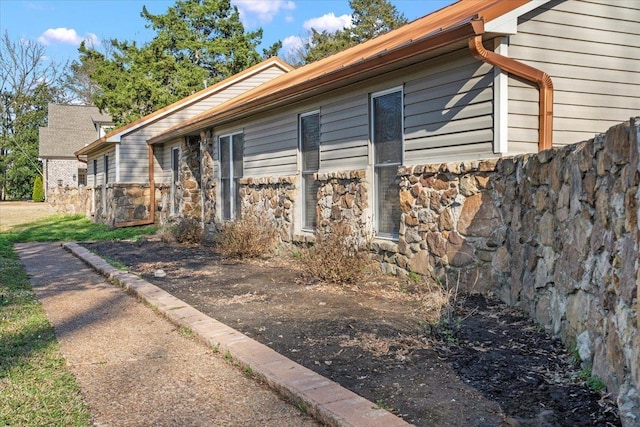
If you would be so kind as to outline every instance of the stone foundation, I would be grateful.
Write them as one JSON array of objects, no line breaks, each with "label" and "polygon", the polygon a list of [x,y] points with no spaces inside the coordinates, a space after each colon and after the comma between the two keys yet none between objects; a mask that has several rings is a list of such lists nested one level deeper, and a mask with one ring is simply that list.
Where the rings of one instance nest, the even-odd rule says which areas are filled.
[{"label": "stone foundation", "polygon": [[239,192],[242,199],[241,206],[241,210],[243,214],[253,211],[259,215],[264,216],[275,223],[278,230],[281,241],[286,243],[291,242],[294,229],[294,214],[293,207],[297,197],[296,185],[297,181],[297,176],[286,176],[282,177],[272,177],[244,178],[240,179],[240,183],[241,187]]},{"label": "stone foundation", "polygon": [[638,227],[640,190],[640,170],[638,137],[640,122],[612,127],[607,133],[592,140],[535,154],[489,161],[398,168],[402,179],[400,191],[402,221],[397,245],[381,243],[374,244],[387,271],[414,272],[435,277],[452,286],[458,284],[467,290],[494,293],[510,304],[526,310],[540,323],[563,340],[569,348],[577,348],[585,365],[606,382],[608,390],[616,396],[626,425],[640,424],[640,333],[638,323],[638,301],[640,297],[640,231]]},{"label": "stone foundation", "polygon": [[366,180],[367,176],[366,169],[314,174],[314,178],[319,182],[319,186],[317,195],[318,201],[317,209],[318,227],[319,232],[329,232],[331,223],[344,222],[349,224],[355,235],[363,242],[370,240],[372,233],[370,217],[368,213],[368,188]]}]

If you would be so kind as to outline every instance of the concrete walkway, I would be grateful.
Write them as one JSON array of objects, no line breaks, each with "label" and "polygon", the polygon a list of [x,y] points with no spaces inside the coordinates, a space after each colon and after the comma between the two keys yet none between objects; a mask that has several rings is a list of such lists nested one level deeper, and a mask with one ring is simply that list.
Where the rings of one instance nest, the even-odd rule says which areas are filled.
[{"label": "concrete walkway", "polygon": [[[35,291],[55,329],[64,356],[77,379],[97,425],[120,426],[313,426],[316,421],[279,397],[284,396],[318,420],[329,425],[375,427],[407,426],[405,422],[335,383],[303,367],[235,330],[212,319],[155,286],[131,274],[118,270],[85,249],[73,243],[63,245],[49,243],[17,244],[16,249],[30,277]],[[109,282],[106,278],[124,287],[156,310],[150,308]],[[266,387],[254,378],[247,377],[243,370],[271,386]]]}]

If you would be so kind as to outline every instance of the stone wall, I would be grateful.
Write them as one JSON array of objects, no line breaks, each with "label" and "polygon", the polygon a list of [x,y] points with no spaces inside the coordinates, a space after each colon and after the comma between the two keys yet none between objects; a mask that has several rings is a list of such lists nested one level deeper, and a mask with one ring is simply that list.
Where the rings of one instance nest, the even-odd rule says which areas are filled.
[{"label": "stone wall", "polygon": [[294,214],[293,207],[297,197],[296,185],[297,181],[297,176],[284,176],[282,177],[271,177],[243,178],[239,180],[240,185],[241,209],[242,214],[253,211],[257,214],[274,221],[280,237],[281,241],[286,243],[291,242],[294,230],[293,226],[294,222]]},{"label": "stone wall", "polygon": [[176,203],[178,207],[176,214],[185,217],[191,217],[200,219],[202,215],[200,186],[201,180],[201,157],[200,152],[201,146],[199,138],[195,137],[185,137],[181,146],[179,164],[179,183],[176,190]]},{"label": "stone wall", "polygon": [[55,187],[49,188],[49,195],[47,202],[51,205],[55,212],[73,214],[81,214],[90,217],[92,210],[92,197],[93,193],[92,188],[83,186],[81,187]]},{"label": "stone wall", "polygon": [[329,231],[331,223],[338,222],[344,222],[350,224],[353,231],[362,242],[368,241],[372,235],[371,220],[368,210],[368,191],[366,170],[349,170],[314,174],[314,178],[319,182],[317,196],[318,202],[317,207],[318,229],[322,232]]},{"label": "stone wall", "polygon": [[[102,186],[92,187],[59,187],[51,189],[50,197],[48,201],[56,212],[74,214],[82,214],[90,218],[95,222],[101,223],[112,226],[120,222],[130,222],[149,218],[149,184],[108,184],[104,190]],[[162,225],[171,222],[170,213],[170,186],[165,184],[156,185],[156,206],[155,223]],[[104,198],[107,203],[102,203]]]},{"label": "stone wall", "polygon": [[402,181],[400,192],[402,223],[397,245],[379,244],[373,247],[383,254],[383,264],[402,273],[412,271],[436,277],[452,285],[458,284],[470,290],[495,293],[508,303],[526,310],[540,323],[563,340],[569,348],[576,348],[585,365],[606,382],[608,390],[616,396],[626,425],[640,425],[640,334],[638,322],[638,301],[640,297],[640,231],[638,227],[640,170],[638,138],[640,123],[633,122],[611,128],[607,133],[592,140],[535,154],[489,161],[398,168]]}]

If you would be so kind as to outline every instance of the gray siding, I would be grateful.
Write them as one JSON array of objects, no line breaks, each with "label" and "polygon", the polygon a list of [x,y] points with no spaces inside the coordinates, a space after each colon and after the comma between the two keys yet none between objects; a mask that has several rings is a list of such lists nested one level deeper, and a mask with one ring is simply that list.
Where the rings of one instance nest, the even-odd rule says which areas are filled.
[{"label": "gray siding", "polygon": [[405,164],[415,164],[439,161],[474,159],[493,156],[493,67],[473,58],[466,51],[446,60],[428,67],[424,77],[407,82],[405,86],[404,104],[405,112]]},{"label": "gray siding", "polygon": [[254,176],[295,174],[298,170],[298,115],[319,108],[321,130],[320,171],[366,168],[369,164],[369,97],[371,93],[397,87],[404,87],[405,141],[405,165],[454,159],[459,160],[493,157],[493,68],[475,59],[465,50],[352,86],[349,90],[335,91],[286,108],[254,120],[233,123],[216,130],[216,136],[244,128],[245,141],[244,176]]},{"label": "gray siding", "polygon": [[244,129],[244,176],[271,175],[280,175],[295,174],[297,170],[297,113],[286,113],[264,120],[247,123]]},{"label": "gray siding", "polygon": [[[103,151],[88,157],[87,166],[87,186],[103,185],[105,181],[104,159],[105,155],[109,155],[109,183],[115,183],[115,163],[116,159],[115,152],[115,148],[111,147],[109,150]],[[97,184],[94,180],[93,159],[97,160],[97,169],[96,174]]]},{"label": "gray siding", "polygon": [[[554,88],[554,144],[562,145],[587,139],[613,125],[638,114],[640,110],[640,23],[640,2],[620,0],[572,0],[568,1],[553,1],[521,18],[518,28],[518,34],[510,38],[509,56],[527,63],[548,73],[552,77]],[[515,78],[509,78],[509,152],[534,151],[538,136],[538,90],[532,86]]]},{"label": "gray siding", "polygon": [[[127,183],[133,183],[148,182],[148,155],[146,141],[157,134],[197,115],[265,82],[284,73],[281,69],[275,66],[271,66],[260,72],[245,78],[173,112],[159,118],[153,122],[135,130],[121,138],[121,145],[120,182]],[[157,161],[155,173],[156,177],[164,177],[168,171],[170,175],[170,157],[156,156]]]},{"label": "gray siding", "polygon": [[321,170],[352,169],[357,169],[366,167],[368,163],[368,152],[369,130],[368,93],[352,94],[349,98],[330,101],[322,105],[320,120],[321,141],[320,166]]}]

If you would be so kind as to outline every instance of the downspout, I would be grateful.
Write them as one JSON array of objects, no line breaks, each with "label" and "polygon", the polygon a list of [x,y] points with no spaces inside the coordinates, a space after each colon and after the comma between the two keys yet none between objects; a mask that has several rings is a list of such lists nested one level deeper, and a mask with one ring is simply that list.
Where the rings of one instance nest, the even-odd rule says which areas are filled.
[{"label": "downspout", "polygon": [[154,169],[154,152],[153,145],[148,144],[148,166],[150,197],[149,218],[140,220],[125,222],[116,223],[113,227],[118,228],[136,226],[149,225],[154,224],[155,220],[155,192]]},{"label": "downspout", "polygon": [[539,92],[539,129],[538,152],[552,148],[553,116],[553,86],[552,81],[549,75],[542,71],[533,67],[508,57],[486,50],[483,45],[482,40],[482,35],[477,35],[470,38],[468,42],[471,53],[477,58],[482,61],[497,67],[508,73],[513,74],[537,85]]},{"label": "downspout", "polygon": [[75,156],[77,160],[77,161],[87,164],[88,162],[88,158],[87,160],[83,160],[79,158],[81,157],[79,155],[75,155]]}]

